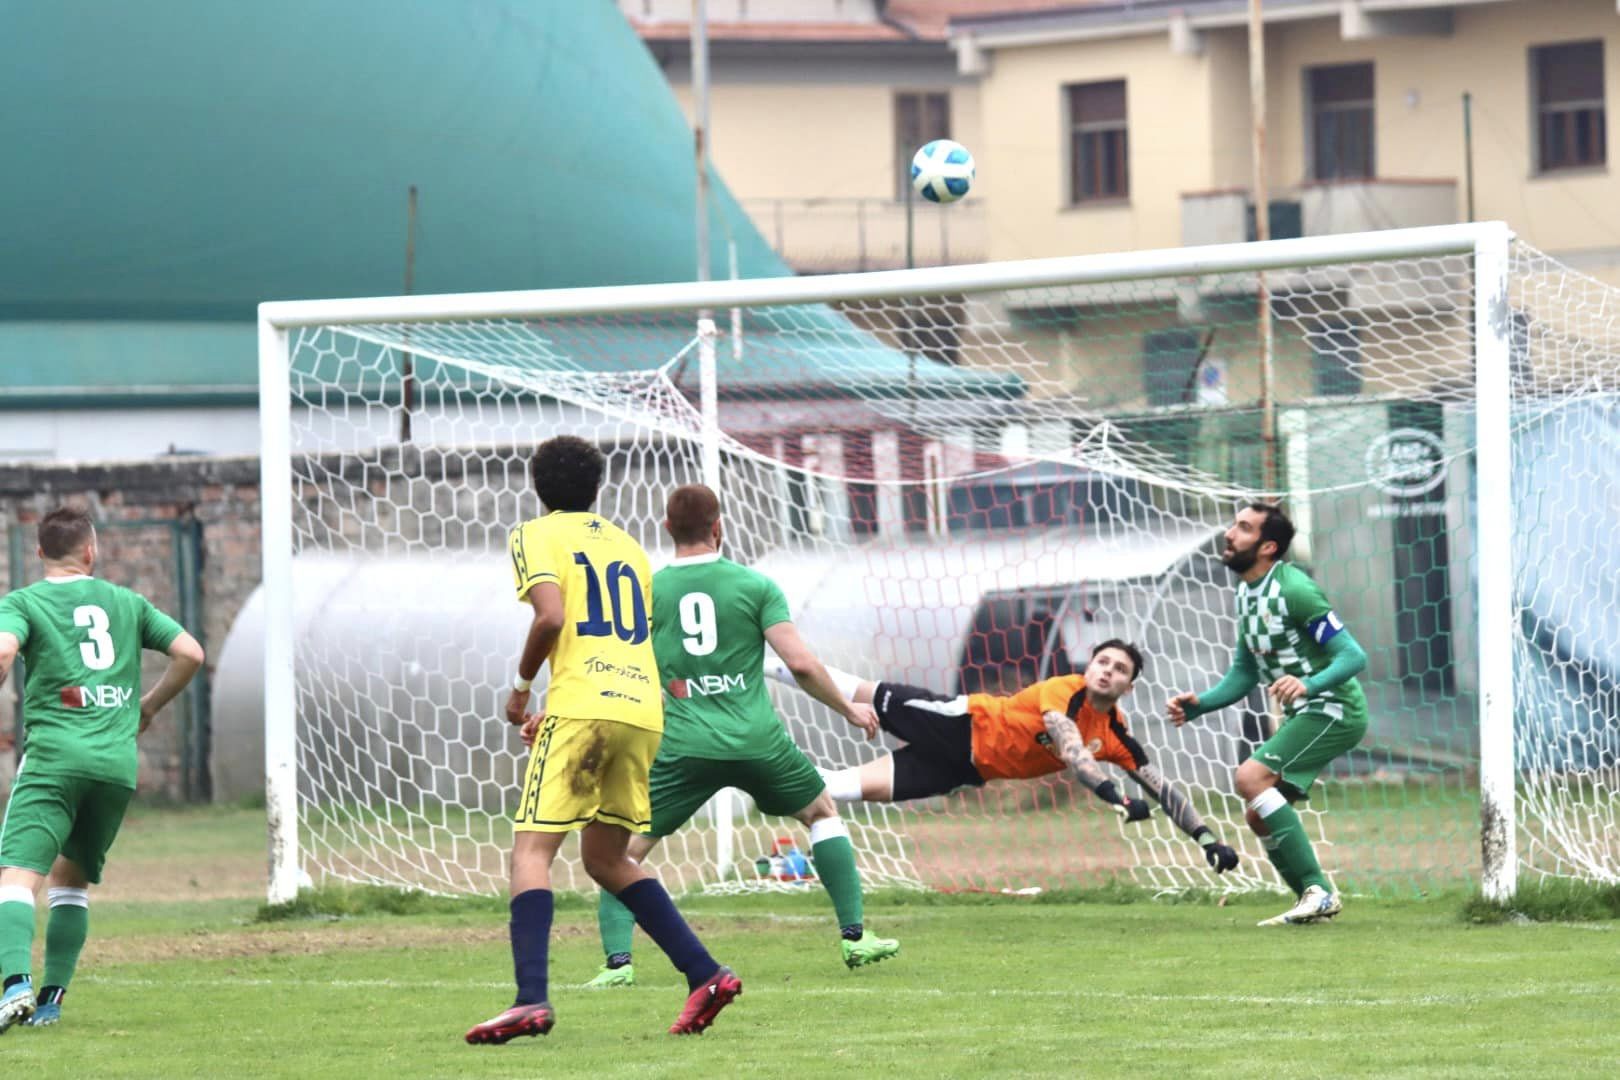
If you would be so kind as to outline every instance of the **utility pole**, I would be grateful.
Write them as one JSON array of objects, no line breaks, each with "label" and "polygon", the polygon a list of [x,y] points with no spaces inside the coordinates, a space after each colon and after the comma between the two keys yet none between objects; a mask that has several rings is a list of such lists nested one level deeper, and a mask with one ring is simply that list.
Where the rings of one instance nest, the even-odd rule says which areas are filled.
[{"label": "utility pole", "polygon": [[[414,356],[408,349],[402,353],[402,408],[400,422],[400,444],[410,443],[412,437],[412,413],[414,405]],[[414,267],[418,190],[415,184],[408,186],[406,247],[403,290],[405,295],[412,295],[414,288]]]},{"label": "utility pole", "polygon": [[[1256,240],[1270,240],[1266,155],[1266,81],[1262,0],[1249,0],[1248,36],[1251,116],[1253,122],[1251,148],[1252,154],[1251,200],[1254,208]],[[1262,455],[1262,484],[1266,491],[1276,491],[1276,443],[1271,304],[1265,272],[1257,272],[1257,336],[1259,345]]]},{"label": "utility pole", "polygon": [[693,16],[690,29],[694,122],[694,144],[696,163],[696,203],[695,207],[697,270],[695,281],[706,281],[710,279],[708,211],[709,179],[709,156],[708,139],[709,117],[709,66],[706,9],[706,0],[693,0]]}]

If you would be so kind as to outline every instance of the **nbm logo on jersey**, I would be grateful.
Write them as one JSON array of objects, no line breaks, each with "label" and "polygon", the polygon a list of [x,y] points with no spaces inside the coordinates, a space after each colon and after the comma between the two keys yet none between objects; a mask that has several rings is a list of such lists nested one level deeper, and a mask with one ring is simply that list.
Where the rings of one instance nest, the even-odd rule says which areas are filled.
[{"label": "nbm logo on jersey", "polygon": [[693,696],[713,696],[725,694],[735,690],[747,690],[746,674],[734,675],[704,675],[688,679],[676,678],[669,680],[667,687],[670,697],[680,700],[688,699]]},{"label": "nbm logo on jersey", "polygon": [[92,687],[80,686],[62,687],[58,696],[62,705],[73,708],[116,708],[127,704],[133,697],[133,689],[124,687],[106,686]]}]

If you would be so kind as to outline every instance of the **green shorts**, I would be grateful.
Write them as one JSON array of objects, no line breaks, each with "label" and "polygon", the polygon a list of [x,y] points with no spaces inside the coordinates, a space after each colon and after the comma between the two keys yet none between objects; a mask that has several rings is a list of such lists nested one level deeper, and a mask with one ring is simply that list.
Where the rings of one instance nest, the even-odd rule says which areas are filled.
[{"label": "green shorts", "polygon": [[1338,720],[1317,710],[1307,708],[1286,719],[1277,732],[1254,750],[1252,757],[1281,778],[1280,789],[1291,799],[1308,799],[1310,789],[1320,772],[1332,761],[1357,746],[1366,733],[1368,721],[1364,712],[1357,710]]},{"label": "green shorts", "polygon": [[75,862],[90,883],[99,883],[107,854],[119,830],[134,790],[104,781],[29,770],[27,758],[16,776],[0,832],[0,866],[19,867],[47,875],[59,854]]},{"label": "green shorts", "polygon": [[660,839],[676,831],[722,788],[735,787],[751,796],[763,814],[786,817],[808,806],[825,789],[825,782],[810,761],[784,733],[781,739],[762,749],[757,757],[714,759],[659,754],[652,766],[650,780],[652,811],[651,835]]}]

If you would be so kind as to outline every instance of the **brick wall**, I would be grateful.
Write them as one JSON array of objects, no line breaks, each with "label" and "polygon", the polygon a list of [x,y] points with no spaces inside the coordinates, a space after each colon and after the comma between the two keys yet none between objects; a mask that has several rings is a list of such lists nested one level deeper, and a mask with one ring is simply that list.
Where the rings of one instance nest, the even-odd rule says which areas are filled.
[{"label": "brick wall", "polygon": [[[38,579],[35,524],[43,513],[64,502],[88,506],[99,523],[99,576],[142,592],[161,608],[180,618],[181,589],[175,563],[176,526],[200,530],[200,634],[197,626],[186,626],[204,642],[211,677],[228,632],[261,578],[258,462],[256,458],[178,458],[136,463],[0,465],[0,593],[12,587],[11,536],[20,536],[24,584]],[[537,511],[525,470],[530,447],[437,448],[390,447],[367,453],[302,459],[295,481],[296,517],[305,544],[317,550],[356,547],[400,554],[453,548],[501,558],[509,525]],[[212,784],[195,781],[198,768],[220,787],[220,798],[237,798],[262,788],[263,719],[256,702],[224,701],[211,717],[211,758],[194,770],[189,792],[183,762],[187,760],[185,699],[176,700],[141,740],[140,798],[179,800],[201,796]],[[696,458],[686,448],[651,445],[643,440],[609,449],[608,479],[597,509],[631,529],[645,545],[660,543],[658,524],[667,492],[676,484],[696,479]],[[740,500],[731,522],[730,544],[746,558],[753,558],[750,538],[774,535],[771,510]],[[15,684],[0,688],[0,735],[9,734],[14,724]],[[743,485],[764,491],[764,482],[739,461],[729,469]],[[143,675],[148,684],[161,674],[164,658],[149,653]],[[0,753],[0,786],[8,786],[14,754]],[[404,716],[405,729],[426,725],[431,717]]]},{"label": "brick wall", "polygon": [[[234,618],[260,580],[258,463],[256,458],[177,458],[136,463],[0,465],[0,591],[11,589],[14,578],[11,554],[20,535],[23,557],[20,579],[24,585],[40,577],[35,525],[44,512],[64,502],[88,507],[97,519],[100,556],[97,575],[140,592],[178,619],[182,586],[176,560],[176,539],[182,529],[198,528],[201,542],[197,581],[200,593],[201,626],[186,626],[209,650],[210,670]],[[142,798],[179,800],[187,794],[183,768],[186,703],[183,698],[170,706],[141,740],[140,793]],[[14,682],[0,690],[0,731],[9,736],[13,728],[16,702]],[[159,676],[165,660],[149,653],[143,679],[149,684]],[[7,775],[14,764],[13,754],[0,754]],[[192,796],[204,793],[193,783]]]}]

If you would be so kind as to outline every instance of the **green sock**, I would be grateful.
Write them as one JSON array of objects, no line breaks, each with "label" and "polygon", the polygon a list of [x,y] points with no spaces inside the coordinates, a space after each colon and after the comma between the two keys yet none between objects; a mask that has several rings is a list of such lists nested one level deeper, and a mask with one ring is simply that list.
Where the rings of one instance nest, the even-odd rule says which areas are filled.
[{"label": "green sock", "polygon": [[1296,896],[1300,894],[1303,888],[1289,863],[1280,853],[1280,843],[1275,836],[1269,835],[1261,838],[1263,847],[1269,860],[1288,886]]},{"label": "green sock", "polygon": [[812,845],[812,854],[817,874],[833,903],[840,928],[860,927],[863,920],[863,898],[860,876],[855,861],[852,844],[847,833],[828,837]]},{"label": "green sock", "polygon": [[635,920],[628,908],[606,889],[601,889],[599,893],[598,916],[599,931],[605,955],[611,960],[617,955],[630,956]]},{"label": "green sock", "polygon": [[35,912],[33,904],[15,900],[0,902],[0,977],[9,978],[16,975],[31,976],[32,947],[35,927]]},{"label": "green sock", "polygon": [[1265,823],[1278,845],[1273,861],[1280,869],[1286,865],[1285,877],[1292,873],[1291,885],[1297,880],[1296,891],[1301,892],[1312,884],[1331,891],[1328,881],[1320,866],[1301,819],[1292,806],[1284,805],[1264,818]]},{"label": "green sock", "polygon": [[53,904],[50,908],[46,928],[43,985],[67,989],[72,978],[88,933],[89,918],[88,907],[76,904]]}]

